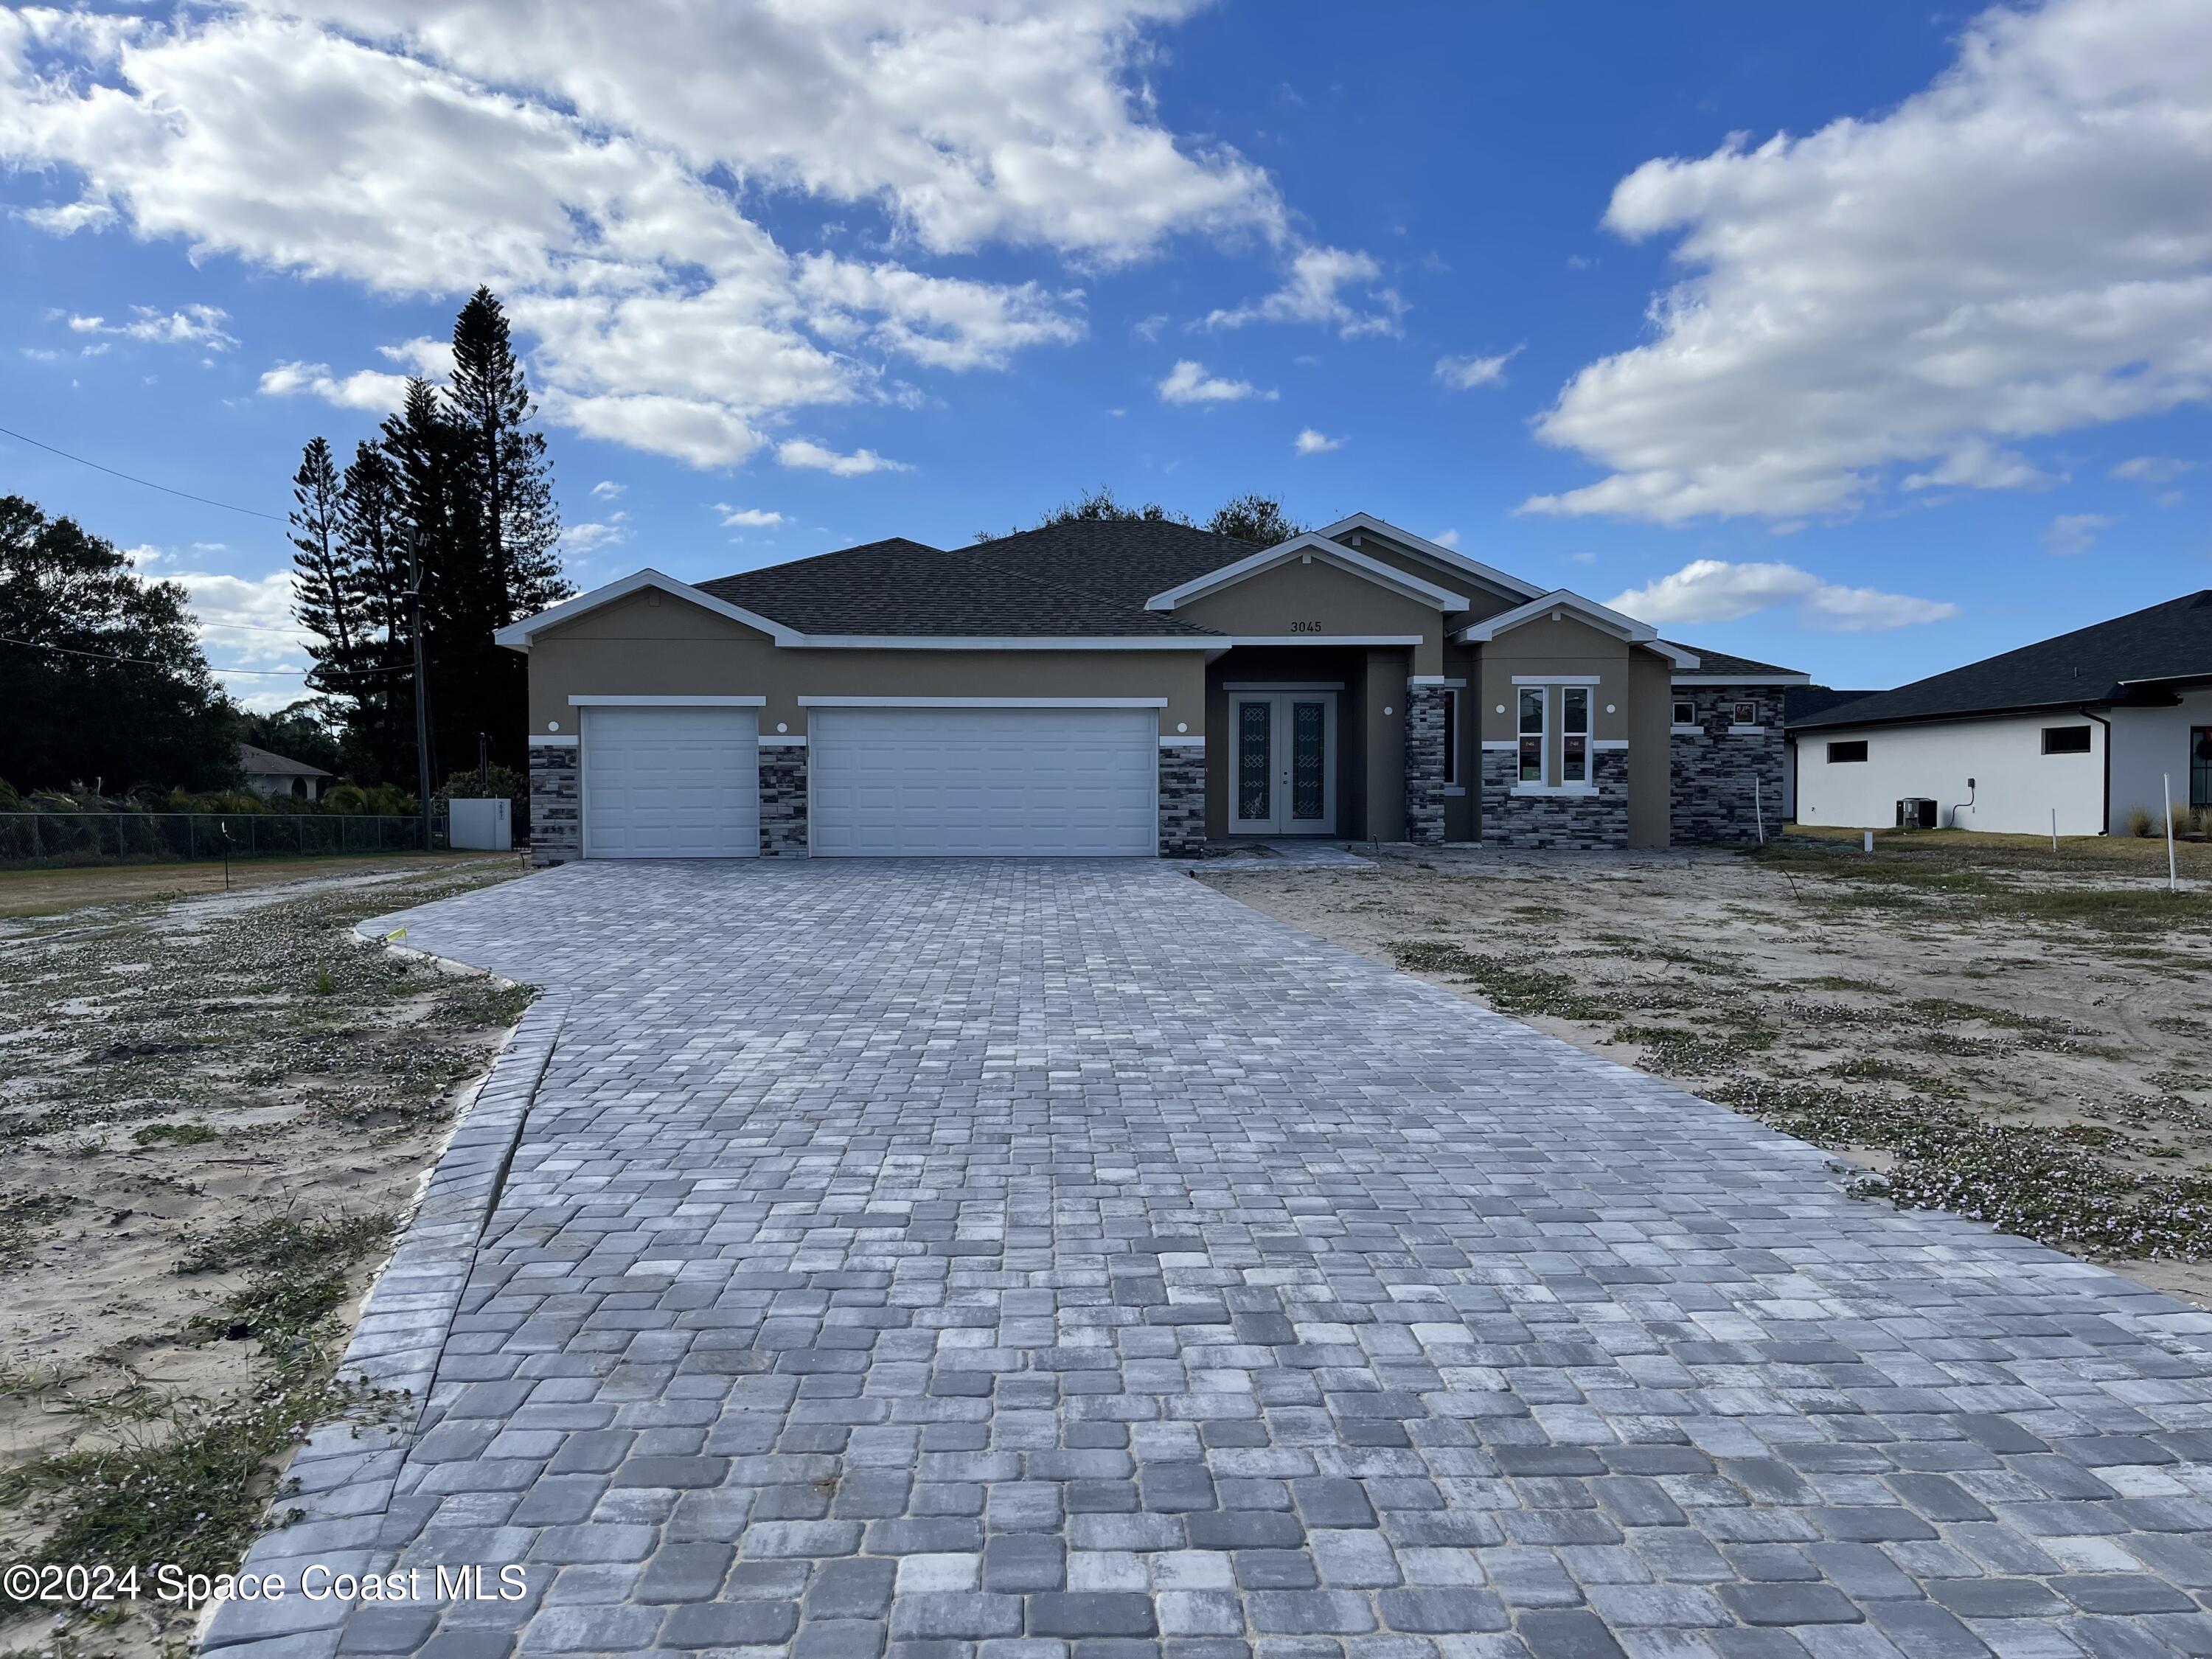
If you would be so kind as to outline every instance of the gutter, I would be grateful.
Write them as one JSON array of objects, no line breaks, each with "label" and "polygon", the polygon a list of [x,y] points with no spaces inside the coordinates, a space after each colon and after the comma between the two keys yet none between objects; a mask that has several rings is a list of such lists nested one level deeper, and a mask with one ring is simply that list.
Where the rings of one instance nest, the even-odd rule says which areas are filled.
[{"label": "gutter", "polygon": [[2109,720],[2094,713],[2086,705],[2077,706],[2076,712],[2104,728],[2102,804],[2100,835],[2109,835],[2111,825],[2112,725]]}]

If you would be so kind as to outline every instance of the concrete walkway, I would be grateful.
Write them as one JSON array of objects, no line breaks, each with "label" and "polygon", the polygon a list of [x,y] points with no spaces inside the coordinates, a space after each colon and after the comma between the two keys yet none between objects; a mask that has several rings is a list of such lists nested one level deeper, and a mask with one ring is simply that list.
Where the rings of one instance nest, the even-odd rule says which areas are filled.
[{"label": "concrete walkway", "polygon": [[574,866],[408,913],[408,944],[559,990],[568,1010],[447,1340],[422,1433],[400,1471],[383,1539],[404,1565],[523,1563],[523,1598],[358,1609],[343,1650],[448,1655],[781,1649],[810,1659],[1462,1659],[1462,1656],[2212,1654],[2212,1320],[2093,1267],[1959,1220],[1846,1199],[1819,1152],[1275,922],[1167,868],[1136,862],[827,862]]}]

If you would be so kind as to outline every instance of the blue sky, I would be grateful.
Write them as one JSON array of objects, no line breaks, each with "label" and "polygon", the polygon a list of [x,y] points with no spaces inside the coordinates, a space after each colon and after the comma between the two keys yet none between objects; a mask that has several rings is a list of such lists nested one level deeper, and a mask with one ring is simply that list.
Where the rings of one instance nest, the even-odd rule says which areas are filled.
[{"label": "blue sky", "polygon": [[[301,442],[319,432],[349,452],[481,279],[507,300],[545,406],[574,579],[586,586],[647,563],[694,579],[895,533],[956,546],[1098,485],[1202,515],[1229,494],[1263,489],[1310,522],[1364,509],[1521,574],[1636,608],[1674,635],[1805,668],[1833,684],[1887,685],[2207,584],[2212,378],[2212,9],[2197,0],[2074,0],[1980,12],[1901,4],[1367,7],[1167,0],[857,0],[836,9],[548,0],[523,28],[497,0],[308,2],[115,13],[0,12],[1,426],[192,493],[280,514]],[[191,587],[217,664],[290,669],[282,526],[131,486],[0,438],[0,485],[82,520]],[[255,703],[283,702],[297,682],[271,673],[231,681]]]}]

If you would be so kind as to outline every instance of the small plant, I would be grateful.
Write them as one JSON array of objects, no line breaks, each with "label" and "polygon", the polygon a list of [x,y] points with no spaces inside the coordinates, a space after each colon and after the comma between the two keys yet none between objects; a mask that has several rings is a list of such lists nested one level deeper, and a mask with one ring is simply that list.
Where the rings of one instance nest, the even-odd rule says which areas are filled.
[{"label": "small plant", "polygon": [[2125,820],[2130,835],[2137,838],[2147,838],[2152,836],[2157,823],[2156,816],[2146,806],[2138,805],[2130,808]]},{"label": "small plant", "polygon": [[318,965],[313,985],[314,994],[319,996],[328,996],[333,994],[337,989],[334,979],[326,965]]},{"label": "small plant", "polygon": [[132,1135],[133,1143],[142,1147],[164,1144],[180,1146],[201,1145],[220,1139],[219,1133],[204,1123],[190,1122],[179,1124],[150,1124],[137,1129]]}]

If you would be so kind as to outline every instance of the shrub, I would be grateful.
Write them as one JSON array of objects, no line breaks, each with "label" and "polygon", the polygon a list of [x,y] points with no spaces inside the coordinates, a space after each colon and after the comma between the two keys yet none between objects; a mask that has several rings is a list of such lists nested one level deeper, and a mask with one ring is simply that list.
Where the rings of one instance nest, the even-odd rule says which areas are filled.
[{"label": "shrub", "polygon": [[2156,816],[2146,806],[2136,805],[2129,810],[2126,820],[2129,834],[2138,838],[2147,838],[2153,835],[2157,822]]},{"label": "shrub", "polygon": [[2169,823],[2172,834],[2177,838],[2185,837],[2191,830],[2193,819],[2192,809],[2185,803],[2175,803],[2169,807]]}]

